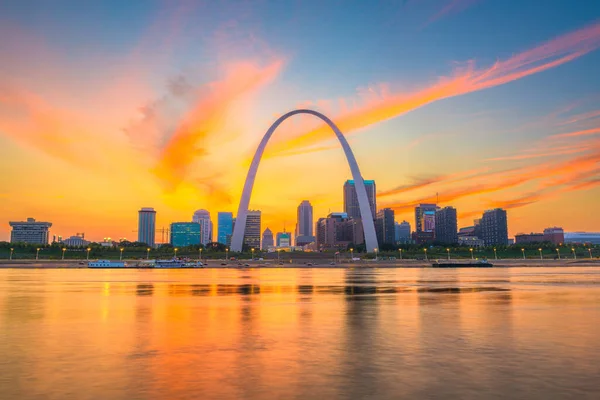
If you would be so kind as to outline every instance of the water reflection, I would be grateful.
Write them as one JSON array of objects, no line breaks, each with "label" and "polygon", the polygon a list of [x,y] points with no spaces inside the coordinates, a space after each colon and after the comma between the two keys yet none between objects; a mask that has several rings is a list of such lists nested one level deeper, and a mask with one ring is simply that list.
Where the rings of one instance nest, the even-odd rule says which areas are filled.
[{"label": "water reflection", "polygon": [[25,399],[136,398],[312,398],[317,393],[324,398],[479,397],[581,397],[597,393],[598,323],[600,316],[600,269],[545,270],[541,269],[440,270],[359,268],[320,270],[309,269],[164,271],[0,270],[0,375],[0,397]]}]

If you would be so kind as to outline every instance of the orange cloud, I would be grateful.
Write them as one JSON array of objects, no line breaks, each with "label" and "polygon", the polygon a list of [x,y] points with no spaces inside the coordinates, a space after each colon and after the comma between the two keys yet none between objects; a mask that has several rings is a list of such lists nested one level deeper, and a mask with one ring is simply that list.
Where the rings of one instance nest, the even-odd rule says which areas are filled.
[{"label": "orange cloud", "polygon": [[[500,207],[513,208],[528,205],[557,193],[588,189],[597,185],[596,178],[600,171],[600,148],[598,144],[589,148],[588,153],[559,163],[546,163],[509,171],[495,172],[477,175],[470,179],[473,183],[463,188],[439,191],[439,203],[448,204],[459,199],[506,190],[528,183],[538,181],[538,189],[536,193],[505,201],[496,201],[492,205]],[[404,202],[390,202],[381,206],[392,208],[399,212],[409,211],[417,205],[423,203],[436,202],[437,198],[433,194]],[[441,180],[435,184],[444,185],[450,181]]]},{"label": "orange cloud", "polygon": [[206,155],[209,151],[205,143],[210,136],[217,137],[221,134],[234,103],[244,97],[252,95],[263,86],[273,80],[281,71],[283,64],[283,60],[277,60],[264,67],[252,62],[241,62],[228,65],[225,79],[210,83],[204,86],[191,108],[178,124],[173,134],[162,149],[159,160],[155,168],[156,175],[164,182],[173,185],[180,183],[185,177],[192,162],[199,156]]},{"label": "orange cloud", "polygon": [[381,197],[394,195],[420,189],[429,186],[443,182],[446,183],[455,183],[479,176],[483,173],[488,172],[488,167],[481,169],[476,169],[449,175],[442,175],[434,177],[421,179],[411,184],[402,185],[395,188],[379,192],[376,196]]},{"label": "orange cloud", "polygon": [[111,153],[101,154],[106,147],[89,129],[79,116],[67,110],[53,106],[39,96],[26,90],[8,89],[0,89],[0,131],[19,143],[30,146],[44,153],[66,162],[83,167],[90,167],[93,162],[100,163],[105,166],[110,165]]},{"label": "orange cloud", "polygon": [[[571,61],[600,47],[600,22],[587,27],[556,38],[530,50],[525,51],[503,61],[499,61],[489,68],[477,69],[472,61],[462,68],[457,69],[452,76],[440,78],[438,82],[429,87],[410,93],[389,93],[383,90],[371,90],[369,97],[360,97],[362,105],[340,115],[334,116],[333,120],[345,134],[349,134],[366,127],[398,116],[435,101],[505,84],[542,71],[547,70]],[[268,153],[272,155],[291,148],[307,147],[321,141],[330,139],[332,135],[327,126],[320,123],[317,127],[306,131],[297,131],[292,139],[273,143]],[[347,99],[344,104],[354,102]]]},{"label": "orange cloud", "polygon": [[566,133],[553,135],[549,137],[556,139],[561,138],[570,138],[575,137],[592,135],[596,134],[600,134],[600,128],[593,128],[591,129],[583,130]]}]

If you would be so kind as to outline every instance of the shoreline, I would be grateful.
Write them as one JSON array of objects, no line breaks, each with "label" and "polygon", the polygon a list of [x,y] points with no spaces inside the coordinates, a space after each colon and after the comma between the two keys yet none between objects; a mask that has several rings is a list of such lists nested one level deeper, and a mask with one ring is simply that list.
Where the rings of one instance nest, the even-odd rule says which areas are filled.
[{"label": "shoreline", "polygon": [[[442,268],[432,267],[433,260],[426,262],[422,260],[397,260],[393,262],[388,261],[354,262],[341,262],[331,266],[329,262],[317,263],[311,260],[311,266],[301,262],[285,263],[281,264],[262,261],[244,261],[241,266],[236,262],[230,262],[226,265],[221,265],[224,260],[208,260],[202,268],[180,268],[184,269],[247,269],[251,268],[272,269],[288,268],[329,269],[374,268],[428,268],[437,269],[480,268],[476,264],[472,266],[451,268]],[[532,260],[512,259],[514,260],[488,260],[496,268],[531,267],[539,268],[544,267],[600,267],[600,259]],[[86,260],[0,260],[0,269],[88,269]],[[115,269],[150,269],[154,268],[139,268],[135,266]],[[131,263],[136,263],[144,260],[122,260]],[[451,260],[449,262],[469,262],[470,260]],[[447,261],[440,258],[440,262]]]}]

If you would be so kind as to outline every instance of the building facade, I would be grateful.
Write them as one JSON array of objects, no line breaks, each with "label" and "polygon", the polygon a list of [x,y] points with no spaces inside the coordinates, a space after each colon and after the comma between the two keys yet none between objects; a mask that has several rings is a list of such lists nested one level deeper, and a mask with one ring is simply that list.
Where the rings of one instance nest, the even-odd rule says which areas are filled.
[{"label": "building facade", "polygon": [[257,210],[249,210],[247,214],[246,224],[244,238],[243,244],[251,248],[257,249],[261,248],[261,211]]},{"label": "building facade", "polygon": [[62,240],[62,243],[67,246],[72,247],[78,247],[87,246],[90,242],[86,240],[85,241],[84,234],[82,233],[70,237],[66,239]]},{"label": "building facade", "polygon": [[411,239],[411,228],[410,223],[406,221],[402,221],[401,223],[395,223],[395,237],[396,243],[403,244],[410,243]]},{"label": "building facade", "polygon": [[[509,242],[508,239],[507,216],[507,211],[496,207],[496,209],[485,211],[478,225],[478,228],[480,233],[480,237],[483,241],[485,246],[507,246]],[[476,230],[477,232],[477,225]]]},{"label": "building facade", "polygon": [[600,245],[600,232],[568,232],[564,234],[565,243],[582,244],[589,244]]},{"label": "building facade", "polygon": [[289,232],[285,232],[285,229],[284,232],[278,232],[276,236],[276,246],[282,248],[287,248],[291,247],[292,243],[291,242],[291,235]]},{"label": "building facade", "polygon": [[33,218],[27,218],[27,221],[22,221],[18,222],[14,221],[8,222],[12,229],[11,232],[11,243],[47,244],[49,239],[49,229],[52,225],[52,223],[46,222],[38,222]]},{"label": "building facade", "polygon": [[225,245],[230,246],[231,242],[231,237],[233,230],[233,213],[229,212],[218,212],[217,218],[218,220],[218,228],[217,242]]},{"label": "building facade", "polygon": [[297,222],[295,236],[295,244],[298,246],[302,246],[312,242],[314,242],[313,221],[313,208],[308,200],[304,200],[298,207],[297,212]]},{"label": "building facade", "polygon": [[212,242],[212,222],[210,218],[210,212],[204,209],[200,209],[193,214],[192,221],[193,222],[200,224],[200,243],[204,245],[208,244],[208,243]]},{"label": "building facade", "polygon": [[528,234],[520,233],[516,235],[515,236],[515,244],[521,244],[540,243],[544,242],[544,234],[540,233],[530,233]]},{"label": "building facade", "polygon": [[262,236],[261,249],[264,250],[268,250],[274,247],[274,239],[272,231],[267,227],[263,233]]},{"label": "building facade", "polygon": [[435,214],[435,241],[444,244],[454,244],[458,243],[457,212],[455,208],[449,206],[437,210]]},{"label": "building facade", "polygon": [[170,243],[175,247],[182,247],[195,245],[199,245],[201,242],[201,224],[194,222],[178,222],[170,224]]},{"label": "building facade", "polygon": [[564,243],[565,243],[565,234],[563,228],[559,227],[553,227],[549,228],[546,228],[543,233],[544,237],[544,241],[547,241],[557,245]]},{"label": "building facade", "polygon": [[415,232],[420,233],[422,232],[433,233],[435,237],[435,217],[436,211],[440,208],[435,204],[421,204],[415,208]]},{"label": "building facade", "polygon": [[151,247],[155,246],[156,218],[156,211],[152,208],[148,207],[144,207],[138,211],[138,242],[143,243]]},{"label": "building facade", "polygon": [[[344,185],[343,191],[344,211],[349,217],[347,218],[360,219],[361,217],[357,194],[354,180],[347,180]],[[364,180],[364,182],[372,215],[370,217],[375,220],[377,211],[376,198],[376,186],[374,180]]]},{"label": "building facade", "polygon": [[384,244],[395,244],[396,240],[395,218],[395,214],[393,210],[389,208],[385,208],[378,211],[376,215],[376,219],[375,223],[377,238],[378,242],[380,246]]},{"label": "building facade", "polygon": [[327,218],[321,218],[317,221],[316,228],[316,247],[318,250],[337,249],[342,249],[351,244],[355,245],[364,243],[364,233],[362,228],[362,224],[360,219],[349,218],[346,213],[330,213]]}]

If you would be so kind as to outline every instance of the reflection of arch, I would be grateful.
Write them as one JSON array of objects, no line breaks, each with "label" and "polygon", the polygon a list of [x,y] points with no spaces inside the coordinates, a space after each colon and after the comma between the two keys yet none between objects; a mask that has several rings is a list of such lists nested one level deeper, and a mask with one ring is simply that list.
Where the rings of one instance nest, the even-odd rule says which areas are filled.
[{"label": "reflection of arch", "polygon": [[324,121],[335,133],[343,149],[349,164],[355,185],[361,216],[367,216],[362,221],[367,251],[372,252],[378,247],[372,212],[369,203],[365,186],[358,165],[351,149],[347,141],[337,126],[326,116],[316,111],[307,109],[298,109],[287,113],[276,120],[266,133],[260,143],[252,161],[244,186],[242,195],[239,206],[234,230],[231,241],[231,251],[241,251],[244,237],[247,215],[250,198],[257,171],[262,155],[267,144],[274,131],[285,119],[296,114],[310,114],[318,117]]}]

